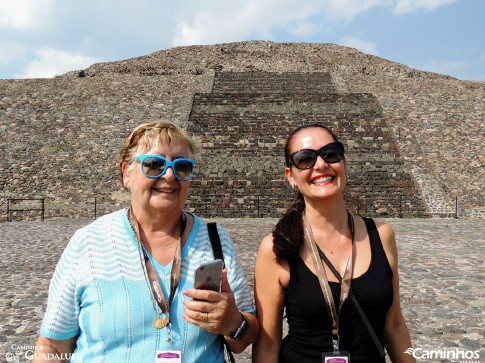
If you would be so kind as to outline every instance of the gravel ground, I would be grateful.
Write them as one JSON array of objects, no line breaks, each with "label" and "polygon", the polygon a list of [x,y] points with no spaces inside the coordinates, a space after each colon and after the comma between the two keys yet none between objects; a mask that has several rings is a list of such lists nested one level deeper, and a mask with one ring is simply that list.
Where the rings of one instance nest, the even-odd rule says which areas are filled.
[{"label": "gravel ground", "polygon": [[[468,219],[386,219],[396,232],[400,261],[401,301],[404,315],[410,331],[414,347],[431,350],[457,350],[474,351],[483,350],[485,339],[485,283],[484,244],[485,221]],[[52,220],[0,223],[0,275],[2,282],[0,286],[0,361],[23,362],[30,347],[35,346],[39,326],[44,312],[49,281],[58,259],[69,238],[75,230],[89,223],[89,220],[51,219]],[[259,243],[264,236],[272,231],[276,219],[216,219],[218,223],[229,230],[238,252],[251,285],[253,284],[253,270]],[[251,354],[250,348],[235,358],[239,362],[249,362]],[[485,352],[481,351],[481,357],[485,360]]]}]

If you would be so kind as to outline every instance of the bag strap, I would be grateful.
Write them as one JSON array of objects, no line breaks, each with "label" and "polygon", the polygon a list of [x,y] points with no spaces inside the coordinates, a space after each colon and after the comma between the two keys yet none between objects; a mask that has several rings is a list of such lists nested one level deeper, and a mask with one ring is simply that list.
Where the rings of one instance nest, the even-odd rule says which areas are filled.
[{"label": "bag strap", "polygon": [[[356,297],[351,288],[350,287],[349,295],[349,299],[353,302],[354,306],[359,314],[377,348],[381,357],[385,357],[385,353],[383,348],[375,332],[365,314]],[[342,279],[339,273],[332,264],[317,244],[317,248],[320,256],[325,262],[332,272],[341,283]]]},{"label": "bag strap", "polygon": [[[212,223],[207,223],[207,226],[209,234],[210,241],[212,246],[213,252],[215,259],[219,259],[224,260],[220,238],[217,230],[217,226],[215,222],[210,222]],[[221,338],[222,345],[225,346],[231,363],[235,363],[235,359],[233,354],[225,338],[222,334],[218,334]]]},{"label": "bag strap", "polygon": [[212,246],[213,252],[215,259],[220,259],[224,261],[224,259],[220,238],[217,230],[217,226],[215,222],[210,222],[212,223],[207,223],[207,225],[210,241]]}]

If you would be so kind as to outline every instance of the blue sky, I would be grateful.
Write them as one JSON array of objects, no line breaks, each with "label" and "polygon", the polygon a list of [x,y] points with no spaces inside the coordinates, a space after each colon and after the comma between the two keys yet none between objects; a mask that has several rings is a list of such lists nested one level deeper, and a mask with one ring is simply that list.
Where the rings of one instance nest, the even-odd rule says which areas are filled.
[{"label": "blue sky", "polygon": [[96,62],[116,61],[144,55],[181,45],[212,44],[250,40],[265,40],[277,42],[303,42],[340,44],[418,69],[450,75],[459,79],[485,81],[485,0],[237,0],[180,0],[173,2],[154,0],[86,0],[82,1],[64,0],[0,0],[0,79],[53,77],[70,71],[86,68]]}]

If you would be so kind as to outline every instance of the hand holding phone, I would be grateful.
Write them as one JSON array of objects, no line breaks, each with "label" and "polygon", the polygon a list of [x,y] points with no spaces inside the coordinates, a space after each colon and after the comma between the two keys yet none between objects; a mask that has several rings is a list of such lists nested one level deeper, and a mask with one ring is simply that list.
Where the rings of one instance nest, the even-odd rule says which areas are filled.
[{"label": "hand holding phone", "polygon": [[222,283],[222,274],[224,262],[219,259],[215,259],[217,260],[207,262],[200,265],[196,268],[194,278],[194,288],[199,289],[210,290],[220,292]]}]

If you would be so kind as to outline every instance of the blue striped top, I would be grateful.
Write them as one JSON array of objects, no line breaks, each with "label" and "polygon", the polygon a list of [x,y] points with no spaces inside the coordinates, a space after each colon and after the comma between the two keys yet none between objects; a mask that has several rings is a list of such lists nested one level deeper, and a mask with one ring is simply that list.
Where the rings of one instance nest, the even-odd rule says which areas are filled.
[{"label": "blue striped top", "polygon": [[[172,327],[172,343],[168,341],[167,329],[157,329],[152,325],[156,315],[153,309],[150,292],[144,277],[134,233],[130,226],[125,208],[100,218],[89,225],[75,232],[62,255],[51,280],[47,307],[39,333],[48,338],[62,340],[78,336],[76,349],[71,362],[154,362],[157,350],[182,350],[182,362],[223,362],[223,351],[216,335],[183,320],[183,300],[187,298],[181,293],[193,286],[194,269],[201,263],[214,260],[206,223],[194,214],[194,226],[182,250],[182,261],[179,285],[170,308]],[[254,307],[248,284],[227,231],[218,226],[225,262],[228,269],[228,279],[240,311],[255,313]],[[160,280],[164,294],[168,296],[172,263],[164,267],[149,255]]]}]

